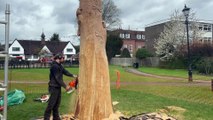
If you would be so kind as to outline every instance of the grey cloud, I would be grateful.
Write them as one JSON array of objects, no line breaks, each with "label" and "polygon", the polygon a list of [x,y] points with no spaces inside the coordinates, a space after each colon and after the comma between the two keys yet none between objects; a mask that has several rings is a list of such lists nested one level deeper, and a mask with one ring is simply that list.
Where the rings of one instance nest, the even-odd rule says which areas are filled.
[{"label": "grey cloud", "polygon": [[[12,6],[12,14],[18,18],[21,19],[24,15],[24,17],[33,16],[36,18],[42,17],[36,12],[39,11],[41,9],[40,6],[35,4],[31,1],[27,1],[25,2],[21,2],[23,3],[17,2],[19,3],[13,3],[11,4],[15,6]],[[15,4],[17,5],[14,5]]]},{"label": "grey cloud", "polygon": [[19,25],[28,24],[25,22],[27,22],[25,18],[30,17],[34,17],[32,18],[38,19],[42,17],[39,13],[36,12],[39,10],[40,10],[40,6],[39,5],[34,3],[34,2],[30,0],[29,2],[29,0],[23,1],[22,2],[13,0],[8,0],[7,3],[10,4],[11,16],[11,17],[15,18],[12,20],[14,20],[16,24],[21,24]]},{"label": "grey cloud", "polygon": [[166,5],[167,4],[163,1],[165,0],[159,0],[163,2],[161,2],[157,1],[159,2],[155,2],[148,0],[134,0],[134,2],[129,2],[125,4],[121,3],[124,1],[119,1],[116,5],[123,4],[123,6],[120,6],[120,8],[122,12],[120,16],[123,18],[128,18],[126,17],[130,18],[128,19],[135,18],[143,17],[143,16],[147,18],[146,15],[150,15],[150,13],[153,14],[151,13],[159,12],[159,9],[164,9]]},{"label": "grey cloud", "polygon": [[[5,8],[6,4],[4,0],[0,0],[0,21],[4,21],[5,19]],[[4,25],[0,24],[0,43],[5,43],[5,30],[4,32],[5,28]]]},{"label": "grey cloud", "polygon": [[6,4],[5,0],[0,0],[0,11],[4,11],[5,9]]},{"label": "grey cloud", "polygon": [[28,23],[27,19],[23,17],[23,18],[18,19],[15,23],[15,24],[22,25],[28,24]]},{"label": "grey cloud", "polygon": [[115,1],[115,2],[118,7],[122,12],[120,16],[123,23],[122,25],[127,26],[127,25],[139,27],[144,28],[145,25],[151,23],[160,19],[162,19],[166,17],[161,18],[163,17],[162,16],[168,15],[165,13],[168,12],[167,7],[169,3],[168,4],[168,0],[166,4],[165,0],[159,0],[155,2],[148,0],[139,0],[129,1],[124,3],[124,1],[122,0],[117,0],[119,1]]},{"label": "grey cloud", "polygon": [[55,15],[57,19],[57,23],[62,24],[68,23],[73,24],[77,23],[76,22],[76,19],[75,12],[77,9],[77,4],[72,2],[64,2],[64,4],[60,6],[56,5],[55,4],[54,10],[52,14],[54,17]]},{"label": "grey cloud", "polygon": [[[189,2],[189,7],[194,8],[200,9],[208,7],[209,5],[213,5],[213,1],[211,0],[189,0],[188,4]],[[190,7],[190,5],[191,5],[191,6]]]},{"label": "grey cloud", "polygon": [[[4,19],[5,5],[7,1],[11,6],[11,37],[12,39],[16,38],[20,38],[27,39],[30,37],[40,37],[40,31],[44,28],[46,36],[51,36],[54,32],[58,32],[62,36],[66,35],[67,33],[72,34],[76,34],[76,19],[75,12],[78,6],[79,0],[61,0],[63,1],[55,0],[0,0],[0,20]],[[174,10],[182,10],[185,4],[197,13],[201,19],[213,19],[212,13],[211,12],[213,8],[213,1],[211,0],[151,0],[113,0],[115,4],[119,8],[121,12],[120,17],[124,27],[128,25],[138,27],[143,27],[147,24],[161,20],[167,18],[171,15]],[[4,35],[4,27],[0,25],[0,41]],[[48,8],[43,11],[45,7]]]},{"label": "grey cloud", "polygon": [[32,1],[33,0],[26,0],[24,1],[22,0],[22,2],[15,0],[8,0],[7,3],[10,4],[11,8],[11,13],[14,15],[22,16],[23,15],[27,16],[30,15],[35,15],[36,11],[38,11],[40,8],[40,6]]}]

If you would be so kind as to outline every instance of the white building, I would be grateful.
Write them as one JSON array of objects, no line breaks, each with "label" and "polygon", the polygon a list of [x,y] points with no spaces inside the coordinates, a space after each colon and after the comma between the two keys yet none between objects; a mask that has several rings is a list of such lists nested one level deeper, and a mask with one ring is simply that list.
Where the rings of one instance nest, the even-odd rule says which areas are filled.
[{"label": "white building", "polygon": [[207,43],[213,43],[213,39],[212,41],[213,35],[213,30],[212,32],[213,27],[213,23],[209,22],[201,21],[199,22],[198,23],[199,32],[201,36],[200,39],[199,37],[200,42]]},{"label": "white building", "polygon": [[[213,44],[213,30],[212,32],[213,26],[213,21],[200,21],[202,20],[196,22],[196,23],[198,35],[199,37],[195,39],[192,38],[193,34],[191,27],[191,23],[189,21],[189,36],[190,42],[210,43]],[[163,20],[161,21],[155,22],[146,26],[145,29],[146,44],[146,48],[152,53],[155,54],[155,50],[154,46],[156,41],[154,40],[158,39],[161,33],[162,31],[163,33],[166,24],[170,22],[170,21],[168,18],[167,20]],[[182,20],[183,24],[184,24],[184,19],[183,22]],[[184,27],[185,29],[185,24]]]},{"label": "white building", "polygon": [[58,53],[60,53],[64,54],[65,58],[65,60],[71,60],[71,57],[76,54],[76,51],[74,47],[71,42],[55,41],[45,41],[44,39],[40,40],[18,40],[16,38],[10,46],[9,49],[9,53],[10,57],[18,58],[31,61],[37,61],[43,57],[50,57]]}]

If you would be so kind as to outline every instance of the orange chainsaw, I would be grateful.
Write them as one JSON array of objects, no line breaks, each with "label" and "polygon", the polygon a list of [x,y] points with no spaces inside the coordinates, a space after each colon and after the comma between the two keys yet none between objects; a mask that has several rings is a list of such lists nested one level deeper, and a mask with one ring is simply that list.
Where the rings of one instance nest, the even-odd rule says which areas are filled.
[{"label": "orange chainsaw", "polygon": [[78,85],[78,77],[75,78],[75,79],[69,82],[69,86],[72,88],[68,91],[66,92],[70,94],[71,93],[76,89],[77,89]]}]

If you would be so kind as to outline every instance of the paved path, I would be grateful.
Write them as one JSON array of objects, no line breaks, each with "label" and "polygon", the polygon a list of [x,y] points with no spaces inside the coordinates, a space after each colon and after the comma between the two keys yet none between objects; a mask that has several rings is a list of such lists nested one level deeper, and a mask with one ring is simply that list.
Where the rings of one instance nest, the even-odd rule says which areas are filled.
[{"label": "paved path", "polygon": [[[137,85],[135,86],[140,85],[155,85],[166,86],[170,85],[168,86],[210,86],[210,83],[204,82],[194,82],[190,83],[186,82],[150,82],[136,81],[134,82],[120,82],[121,85]],[[30,81],[9,81],[9,83],[25,84],[48,84],[48,82],[44,81],[36,81],[38,82]],[[115,82],[111,82],[112,85],[114,85],[117,83]]]}]

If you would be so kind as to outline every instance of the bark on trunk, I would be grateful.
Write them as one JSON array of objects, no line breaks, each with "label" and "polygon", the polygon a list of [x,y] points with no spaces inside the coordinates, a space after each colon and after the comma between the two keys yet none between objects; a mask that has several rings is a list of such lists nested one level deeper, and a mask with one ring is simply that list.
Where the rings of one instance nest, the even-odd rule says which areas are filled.
[{"label": "bark on trunk", "polygon": [[80,45],[80,59],[79,82],[79,89],[78,104],[76,110],[77,115],[79,120],[101,120],[104,118],[108,118],[113,112],[111,99],[110,86],[110,82],[108,64],[105,48],[106,40],[106,29],[102,20],[102,0],[80,0],[80,6],[77,11],[77,15],[79,27],[79,31],[78,31],[81,40]]}]

